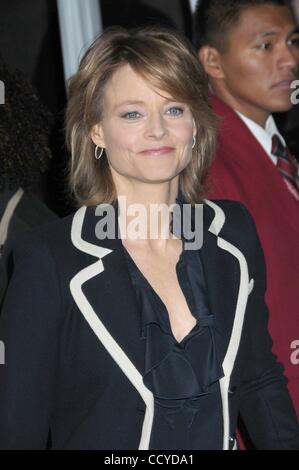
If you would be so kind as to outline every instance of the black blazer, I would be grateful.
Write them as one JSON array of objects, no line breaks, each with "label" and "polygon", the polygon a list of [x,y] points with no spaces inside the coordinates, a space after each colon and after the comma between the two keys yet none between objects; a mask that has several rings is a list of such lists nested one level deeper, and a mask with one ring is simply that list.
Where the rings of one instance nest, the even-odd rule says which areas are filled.
[{"label": "black blazer", "polygon": [[[5,294],[10,277],[11,278],[13,270],[13,256],[12,252],[14,243],[18,244],[22,238],[23,233],[28,230],[37,226],[53,221],[58,218],[40,199],[33,194],[25,191],[22,198],[17,206],[10,222],[6,241],[4,246],[1,250],[0,261],[0,306]],[[13,195],[17,189],[9,191],[7,190],[0,194],[0,213],[2,217],[7,204],[9,200]]]},{"label": "black blazer", "polygon": [[[73,215],[33,231],[18,249],[15,272],[9,288],[0,322],[0,339],[5,343],[6,361],[0,368],[0,447],[6,449],[44,449],[51,431],[52,449],[148,449],[154,413],[154,398],[142,381],[144,366],[144,342],[140,337],[140,320],[134,291],[130,279],[120,240],[98,240],[95,234],[95,226],[99,220],[94,207],[82,207]],[[210,305],[216,318],[217,328],[221,331],[222,341],[218,344],[224,375],[220,382],[223,416],[219,426],[222,442],[215,441],[212,425],[205,422],[199,432],[210,436],[209,449],[228,449],[235,446],[234,437],[239,412],[256,446],[262,449],[299,449],[298,424],[287,389],[281,366],[271,351],[271,340],[267,331],[267,311],[264,301],[265,282],[263,257],[252,220],[243,206],[234,202],[206,201],[204,208],[203,246],[200,252],[206,280]]]}]

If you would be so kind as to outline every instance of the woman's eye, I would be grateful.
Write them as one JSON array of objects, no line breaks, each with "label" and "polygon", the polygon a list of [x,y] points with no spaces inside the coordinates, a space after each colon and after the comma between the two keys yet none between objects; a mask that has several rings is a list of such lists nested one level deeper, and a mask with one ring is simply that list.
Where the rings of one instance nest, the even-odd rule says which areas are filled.
[{"label": "woman's eye", "polygon": [[270,48],[271,47],[271,43],[263,43],[259,45],[259,48],[263,50],[266,50]]},{"label": "woman's eye", "polygon": [[128,112],[122,115],[121,117],[129,120],[133,119],[131,120],[137,119],[141,116],[140,113],[139,113],[135,111],[131,111],[129,112]]},{"label": "woman's eye", "polygon": [[167,114],[171,115],[172,116],[178,116],[182,114],[183,114],[184,111],[183,108],[176,106],[175,106],[168,109]]}]

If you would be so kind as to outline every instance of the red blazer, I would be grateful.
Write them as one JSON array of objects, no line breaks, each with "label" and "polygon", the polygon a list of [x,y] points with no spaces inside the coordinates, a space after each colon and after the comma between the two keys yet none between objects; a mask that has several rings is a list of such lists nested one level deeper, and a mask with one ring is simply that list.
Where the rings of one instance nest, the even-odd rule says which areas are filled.
[{"label": "red blazer", "polygon": [[216,97],[212,97],[212,105],[215,112],[221,119],[217,154],[210,172],[210,189],[209,198],[239,200],[246,206],[253,216],[264,251],[267,271],[267,282],[266,301],[270,310],[269,329],[273,339],[273,350],[285,368],[285,374],[289,380],[289,389],[299,417],[299,203],[288,189],[277,169],[254,136],[235,112],[223,102]]}]

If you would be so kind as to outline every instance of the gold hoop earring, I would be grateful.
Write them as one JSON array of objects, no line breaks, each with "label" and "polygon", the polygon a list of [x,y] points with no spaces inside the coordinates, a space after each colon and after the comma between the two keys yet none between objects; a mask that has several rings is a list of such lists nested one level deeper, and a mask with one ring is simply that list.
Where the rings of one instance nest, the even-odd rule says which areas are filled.
[{"label": "gold hoop earring", "polygon": [[95,159],[99,160],[102,156],[103,154],[104,148],[101,148],[100,152],[98,154],[98,149],[101,147],[96,146],[95,149],[94,156],[95,154]]},{"label": "gold hoop earring", "polygon": [[196,139],[194,135],[193,139],[192,150],[194,148],[196,144]]}]

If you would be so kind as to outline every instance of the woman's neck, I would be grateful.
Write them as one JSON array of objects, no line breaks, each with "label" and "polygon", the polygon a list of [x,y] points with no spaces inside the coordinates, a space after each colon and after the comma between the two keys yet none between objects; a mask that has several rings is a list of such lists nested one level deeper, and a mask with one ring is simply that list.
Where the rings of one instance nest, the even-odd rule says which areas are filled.
[{"label": "woman's neck", "polygon": [[176,199],[178,194],[178,182],[171,181],[161,184],[138,184],[135,182],[125,185],[120,184],[116,186],[118,196],[119,214],[119,226],[122,239],[126,239],[129,243],[136,242],[145,246],[165,248],[169,241],[173,241],[174,237],[171,232],[170,227],[172,216],[172,209],[176,203]]}]

